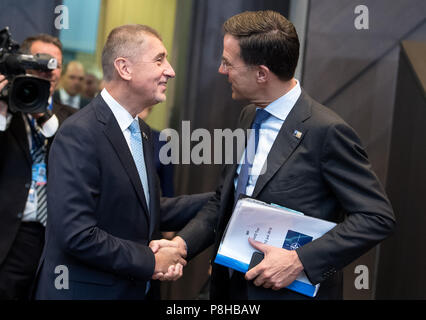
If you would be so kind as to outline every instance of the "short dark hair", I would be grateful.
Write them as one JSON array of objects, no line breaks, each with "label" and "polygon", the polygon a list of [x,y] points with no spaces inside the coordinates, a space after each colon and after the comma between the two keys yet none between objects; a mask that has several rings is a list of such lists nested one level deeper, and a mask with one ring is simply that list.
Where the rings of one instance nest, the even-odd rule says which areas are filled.
[{"label": "short dark hair", "polygon": [[240,54],[243,61],[249,65],[265,65],[282,80],[289,81],[292,77],[293,79],[299,56],[299,49],[300,45],[297,33],[293,24],[279,13],[269,10],[264,11],[247,11],[236,15],[230,18],[224,23],[223,28],[225,34],[229,34],[238,39],[240,47]]},{"label": "short dark hair", "polygon": [[22,43],[20,47],[20,51],[23,53],[30,54],[32,44],[37,41],[39,41],[52,44],[59,48],[62,54],[62,44],[59,38],[46,34],[40,34],[38,35],[29,37],[25,39]]},{"label": "short dark hair", "polygon": [[129,24],[127,25],[123,25],[115,28],[110,32],[108,36],[102,52],[102,67],[105,81],[112,81],[114,74],[114,61],[119,57],[125,57],[123,56],[131,57],[138,53],[141,46],[144,41],[147,34],[151,35],[162,41],[160,34],[154,29],[146,25],[134,24]]}]

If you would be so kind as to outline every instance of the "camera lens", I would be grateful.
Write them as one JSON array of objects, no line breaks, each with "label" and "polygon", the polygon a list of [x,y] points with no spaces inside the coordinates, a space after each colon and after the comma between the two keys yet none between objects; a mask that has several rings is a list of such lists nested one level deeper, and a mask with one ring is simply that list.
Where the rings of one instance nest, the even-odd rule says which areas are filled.
[{"label": "camera lens", "polygon": [[14,78],[11,85],[9,100],[9,106],[12,111],[20,111],[26,113],[43,113],[46,111],[47,103],[50,93],[50,81],[31,75],[19,75]]},{"label": "camera lens", "polygon": [[38,97],[39,88],[30,80],[25,82],[21,83],[19,88],[17,88],[17,95],[20,99],[23,104],[29,104],[29,105],[33,104]]}]

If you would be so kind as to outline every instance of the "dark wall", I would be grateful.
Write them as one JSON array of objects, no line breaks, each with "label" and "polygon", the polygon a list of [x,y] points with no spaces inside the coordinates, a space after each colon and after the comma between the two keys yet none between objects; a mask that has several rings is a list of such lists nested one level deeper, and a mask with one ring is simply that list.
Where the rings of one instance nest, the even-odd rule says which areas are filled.
[{"label": "dark wall", "polygon": [[395,233],[381,246],[378,277],[376,297],[380,299],[426,299],[426,232],[426,211],[425,207],[426,181],[426,141],[425,137],[426,117],[426,42],[404,41],[401,48],[398,73],[394,117],[388,173],[387,186],[388,195],[393,204],[398,223]]},{"label": "dark wall", "polygon": [[56,6],[61,4],[62,0],[34,0],[30,1],[26,0],[0,0],[0,28],[4,28],[5,26],[9,26],[10,31],[14,40],[20,43],[27,37],[41,33],[45,33],[57,36],[60,32],[54,27],[54,22],[57,15],[54,11]]},{"label": "dark wall", "polygon": [[[426,2],[422,0],[412,0],[406,1],[368,0],[361,2],[369,8],[369,30],[356,30],[354,23],[357,16],[354,12],[355,7],[360,3],[349,0],[323,0],[319,1],[310,1],[306,39],[304,69],[302,85],[312,97],[338,113],[359,133],[374,169],[383,185],[386,185],[388,170],[398,65],[400,46],[400,42],[407,39],[426,40],[426,25],[425,20]],[[387,267],[383,265],[377,270],[378,256],[375,249],[347,267],[345,271],[345,298],[356,299],[369,299],[375,296],[376,273]],[[362,264],[367,266],[370,272],[370,290],[357,290],[353,284],[357,275],[354,271],[355,267]]]}]

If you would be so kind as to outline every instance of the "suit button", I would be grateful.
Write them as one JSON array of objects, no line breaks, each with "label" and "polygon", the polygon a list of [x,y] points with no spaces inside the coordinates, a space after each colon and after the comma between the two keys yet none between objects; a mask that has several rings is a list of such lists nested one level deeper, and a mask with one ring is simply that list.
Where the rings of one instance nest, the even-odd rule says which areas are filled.
[{"label": "suit button", "polygon": [[20,219],[22,219],[23,215],[21,212],[17,214],[17,218]]},{"label": "suit button", "polygon": [[30,187],[30,183],[26,183],[25,186],[26,189],[29,189]]}]

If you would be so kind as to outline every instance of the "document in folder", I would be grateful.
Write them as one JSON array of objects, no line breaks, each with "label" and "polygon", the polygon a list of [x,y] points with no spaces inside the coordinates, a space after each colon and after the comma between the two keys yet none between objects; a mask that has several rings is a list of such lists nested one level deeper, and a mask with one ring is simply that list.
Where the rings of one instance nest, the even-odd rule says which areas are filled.
[{"label": "document in folder", "polygon": [[[249,237],[266,244],[289,250],[295,250],[303,245],[320,237],[333,228],[336,224],[331,222],[307,216],[302,213],[283,207],[272,205],[250,198],[245,198],[238,201],[223,236],[214,262],[233,269],[243,273],[247,273],[253,253],[256,251],[248,242]],[[296,280],[286,288],[314,298],[319,290],[319,285],[314,285],[309,281],[303,271]]]}]

